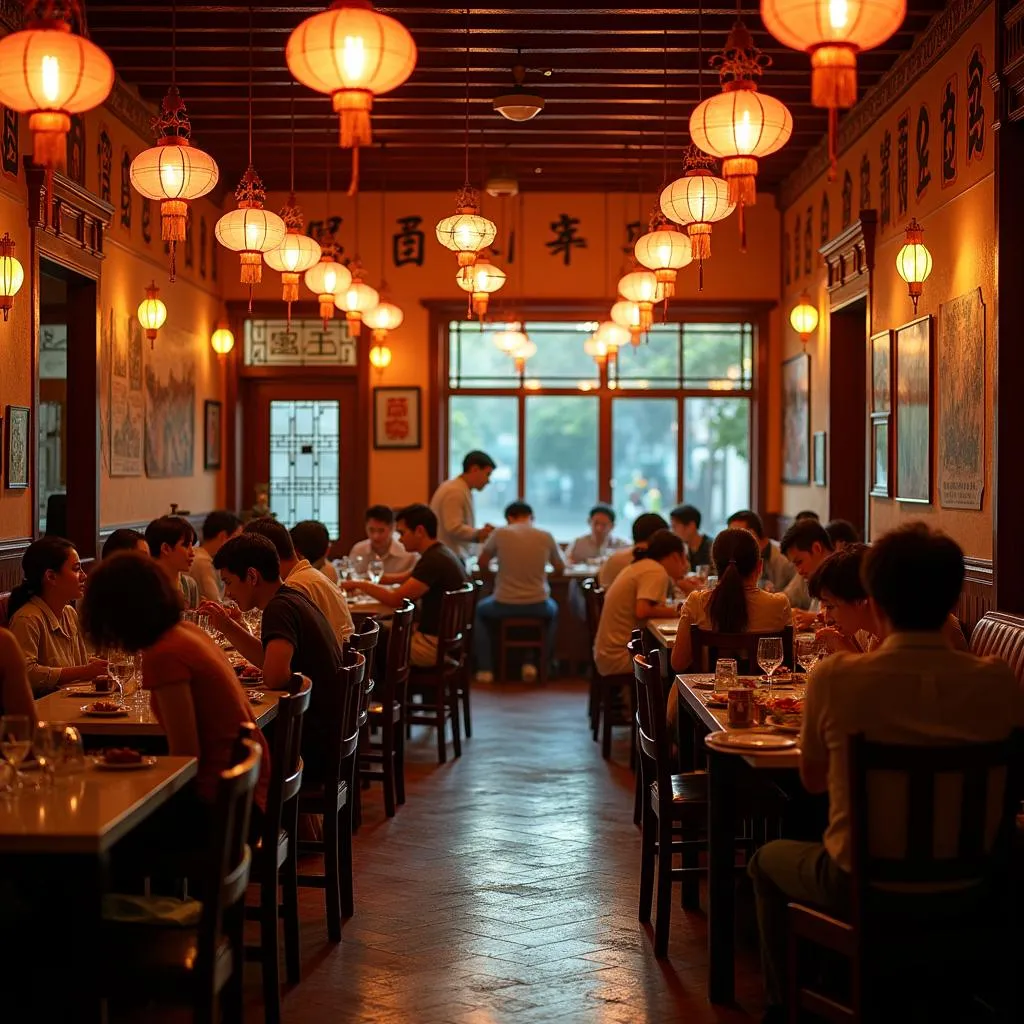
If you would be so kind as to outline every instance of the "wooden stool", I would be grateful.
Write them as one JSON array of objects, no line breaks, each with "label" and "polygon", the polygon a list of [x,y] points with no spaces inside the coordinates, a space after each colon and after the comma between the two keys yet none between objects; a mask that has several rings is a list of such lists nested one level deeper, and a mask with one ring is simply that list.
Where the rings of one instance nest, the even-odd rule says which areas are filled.
[{"label": "wooden stool", "polygon": [[507,653],[512,650],[536,650],[538,654],[538,682],[542,685],[546,684],[548,672],[547,657],[547,632],[550,620],[537,617],[511,617],[499,619],[499,639],[497,657],[497,677],[500,682],[507,682]]}]

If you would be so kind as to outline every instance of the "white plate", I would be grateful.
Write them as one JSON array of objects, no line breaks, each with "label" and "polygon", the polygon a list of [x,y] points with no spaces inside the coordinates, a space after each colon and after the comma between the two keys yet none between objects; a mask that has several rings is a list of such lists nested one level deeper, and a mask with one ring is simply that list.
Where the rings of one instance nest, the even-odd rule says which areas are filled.
[{"label": "white plate", "polygon": [[155,766],[158,759],[154,756],[144,756],[140,762],[120,763],[108,763],[101,758],[97,758],[93,761],[96,769],[109,771],[129,771],[146,769]]},{"label": "white plate", "polygon": [[792,749],[797,745],[794,739],[774,733],[759,733],[720,732],[710,734],[704,738],[706,743],[710,747],[722,750],[739,750],[776,751]]},{"label": "white plate", "polygon": [[91,705],[82,705],[80,710],[83,715],[91,717],[105,717],[109,718],[120,717],[127,717],[129,714],[128,710],[121,708],[109,711],[103,710],[93,710]]}]

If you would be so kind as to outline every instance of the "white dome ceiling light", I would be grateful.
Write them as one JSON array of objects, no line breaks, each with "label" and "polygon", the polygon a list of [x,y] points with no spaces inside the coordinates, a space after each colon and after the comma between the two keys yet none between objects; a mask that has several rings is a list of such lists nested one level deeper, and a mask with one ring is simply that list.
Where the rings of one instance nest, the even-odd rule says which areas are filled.
[{"label": "white dome ceiling light", "polygon": [[514,86],[511,92],[497,97],[493,101],[493,109],[507,119],[516,122],[524,122],[532,119],[544,109],[545,101],[542,96],[528,92],[523,87],[526,69],[523,65],[515,64],[512,69]]}]

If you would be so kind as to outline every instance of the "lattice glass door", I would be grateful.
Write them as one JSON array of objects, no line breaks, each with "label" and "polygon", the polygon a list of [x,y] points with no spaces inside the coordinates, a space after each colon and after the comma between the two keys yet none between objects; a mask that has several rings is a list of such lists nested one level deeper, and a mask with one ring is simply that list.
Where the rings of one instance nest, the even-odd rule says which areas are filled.
[{"label": "lattice glass door", "polygon": [[340,402],[328,400],[271,400],[270,405],[269,451],[270,455],[269,497],[271,510],[288,528],[302,520],[315,519],[324,523],[333,538],[339,534],[340,434]]}]

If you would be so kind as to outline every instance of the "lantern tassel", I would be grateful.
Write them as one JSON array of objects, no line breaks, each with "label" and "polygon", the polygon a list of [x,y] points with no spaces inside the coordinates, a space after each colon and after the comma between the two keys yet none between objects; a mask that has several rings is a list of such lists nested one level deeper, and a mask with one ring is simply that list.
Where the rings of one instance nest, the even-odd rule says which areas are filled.
[{"label": "lantern tassel", "polygon": [[702,292],[703,288],[703,260],[699,258],[698,263],[698,290]]},{"label": "lantern tassel", "polygon": [[358,193],[360,177],[359,168],[359,147],[355,146],[352,150],[352,174],[349,187],[346,194],[350,197],[354,197]]},{"label": "lantern tassel", "polygon": [[38,111],[30,115],[29,127],[33,135],[33,160],[35,164],[46,167],[51,171],[55,169],[63,171],[65,167],[66,155],[66,137],[71,127],[70,115],[57,111]]},{"label": "lantern tassel", "polygon": [[243,252],[240,254],[241,270],[241,283],[250,285],[250,286],[261,283],[262,278],[262,254],[259,252]]},{"label": "lantern tassel", "polygon": [[186,236],[187,213],[188,205],[186,201],[180,200],[163,200],[161,204],[161,216],[162,240],[171,242],[176,241],[184,241]]},{"label": "lantern tassel", "polygon": [[290,330],[291,320],[292,301],[288,300],[286,303],[287,312],[286,315],[286,327]]},{"label": "lantern tassel", "polygon": [[172,240],[168,243],[169,245],[170,266],[169,279],[172,284],[175,280],[176,274],[176,242]]}]

